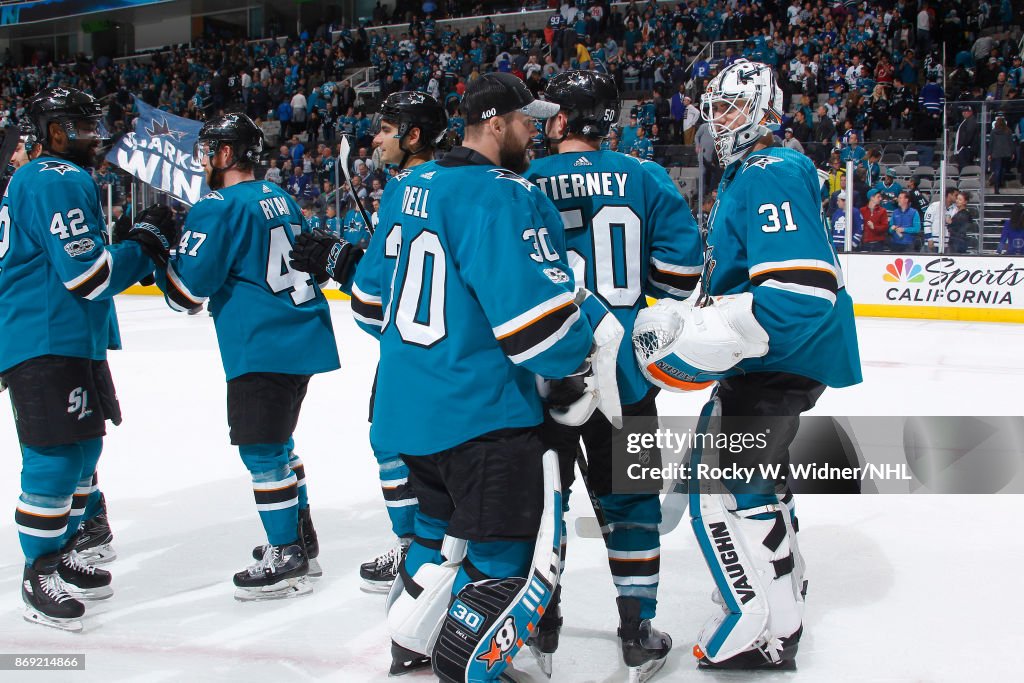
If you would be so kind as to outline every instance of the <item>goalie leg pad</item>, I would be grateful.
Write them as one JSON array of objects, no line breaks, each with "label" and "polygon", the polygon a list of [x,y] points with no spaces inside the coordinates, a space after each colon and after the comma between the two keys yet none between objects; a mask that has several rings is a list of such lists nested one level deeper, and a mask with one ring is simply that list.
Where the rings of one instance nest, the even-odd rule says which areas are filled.
[{"label": "goalie leg pad", "polygon": [[528,639],[548,606],[559,577],[562,530],[562,505],[557,454],[549,449],[543,456],[544,488],[544,507],[528,579],[520,577],[490,579],[468,584],[461,589],[448,610],[432,653],[433,671],[440,679],[449,683],[464,683],[499,680],[515,655]]},{"label": "goalie leg pad", "polygon": [[746,510],[734,510],[734,498],[727,494],[705,494],[699,496],[699,502],[691,501],[691,510],[697,511],[692,520],[692,527],[721,597],[723,613],[712,618],[700,633],[694,653],[704,664],[728,666],[730,661],[739,659],[747,663],[746,668],[755,665],[778,666],[795,657],[796,641],[801,627],[802,597],[794,582],[794,558],[785,507],[777,503]]},{"label": "goalie leg pad", "polygon": [[392,586],[387,603],[387,621],[392,640],[396,644],[410,651],[429,655],[449,605],[453,586],[465,553],[466,541],[446,537],[441,553],[447,558],[442,564],[425,563],[421,565],[412,576],[408,574],[404,561],[399,570],[399,574]]}]

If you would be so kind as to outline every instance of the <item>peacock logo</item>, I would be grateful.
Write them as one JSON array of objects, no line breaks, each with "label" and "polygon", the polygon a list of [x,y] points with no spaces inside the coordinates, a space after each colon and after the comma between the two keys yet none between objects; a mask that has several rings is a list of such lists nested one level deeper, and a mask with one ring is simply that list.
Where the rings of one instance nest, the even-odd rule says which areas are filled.
[{"label": "peacock logo", "polygon": [[922,283],[926,280],[921,266],[914,263],[913,259],[898,258],[886,266],[886,272],[883,276],[883,280],[887,282]]}]

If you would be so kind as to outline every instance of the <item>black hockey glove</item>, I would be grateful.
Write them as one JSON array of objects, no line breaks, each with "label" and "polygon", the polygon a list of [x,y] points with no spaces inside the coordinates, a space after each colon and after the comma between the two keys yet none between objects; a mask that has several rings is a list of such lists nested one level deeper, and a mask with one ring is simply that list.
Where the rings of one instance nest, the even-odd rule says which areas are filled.
[{"label": "black hockey glove", "polygon": [[340,283],[344,283],[363,255],[362,250],[324,229],[317,229],[312,232],[299,234],[290,255],[289,265],[294,269],[312,274],[321,282],[329,278]]},{"label": "black hockey glove", "polygon": [[543,402],[549,407],[564,409],[580,399],[586,391],[585,376],[581,374],[567,377],[562,379],[552,380],[548,383],[548,392]]},{"label": "black hockey glove", "polygon": [[[127,231],[127,235],[119,236],[124,240],[136,241],[159,268],[166,267],[171,249],[177,246],[179,239],[179,231],[174,220],[172,212],[166,207],[154,204],[142,211]],[[115,236],[118,231],[121,220],[115,226]]]}]

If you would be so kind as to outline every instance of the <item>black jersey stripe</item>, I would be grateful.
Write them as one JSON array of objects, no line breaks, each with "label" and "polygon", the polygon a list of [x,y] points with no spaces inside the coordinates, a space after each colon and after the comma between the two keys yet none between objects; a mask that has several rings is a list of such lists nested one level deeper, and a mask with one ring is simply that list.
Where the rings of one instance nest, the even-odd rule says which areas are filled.
[{"label": "black jersey stripe", "polygon": [[826,290],[834,294],[838,292],[839,286],[835,274],[823,269],[801,268],[783,268],[760,272],[749,280],[754,285],[759,285],[769,280],[794,284]]}]

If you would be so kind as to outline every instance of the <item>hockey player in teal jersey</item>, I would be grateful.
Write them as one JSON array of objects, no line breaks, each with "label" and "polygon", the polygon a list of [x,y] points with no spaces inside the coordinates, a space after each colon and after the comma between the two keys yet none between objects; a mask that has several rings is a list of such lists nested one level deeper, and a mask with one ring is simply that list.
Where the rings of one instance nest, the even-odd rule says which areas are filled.
[{"label": "hockey player in teal jersey", "polygon": [[[788,472],[788,449],[799,426],[799,415],[813,407],[826,387],[846,387],[862,381],[852,306],[820,207],[819,180],[808,157],[776,144],[771,127],[780,123],[784,98],[770,66],[741,59],[724,69],[708,86],[702,105],[724,173],[710,217],[699,301],[660,303],[639,313],[633,335],[638,361],[654,383],[676,391],[718,383],[701,421],[705,429],[719,421],[728,434],[766,434],[766,444],[736,452],[694,449],[690,465],[693,472],[703,463],[724,467],[779,463]],[[791,668],[803,630],[804,564],[798,549],[792,496],[784,483],[754,477],[752,483],[691,481],[689,506],[692,526],[716,585],[716,599],[721,609],[700,632],[694,652],[702,668]]]},{"label": "hockey player in teal jersey", "polygon": [[100,104],[89,94],[70,88],[51,88],[41,92],[30,101],[27,113],[42,152],[14,173],[0,206],[0,381],[9,388],[22,453],[21,494],[15,516],[25,561],[22,589],[26,620],[67,630],[81,630],[84,607],[79,599],[100,599],[112,596],[111,575],[84,563],[73,546],[101,451],[106,419],[120,424],[120,412],[105,353],[118,345],[113,296],[151,272],[175,238],[174,226],[166,210],[147,209],[136,224],[124,227],[123,243],[108,246],[98,189],[84,167],[92,166],[100,143],[107,139]]},{"label": "hockey player in teal jersey", "polygon": [[[419,502],[414,539],[389,597],[388,618],[398,670],[408,650],[431,655],[434,671],[444,680],[496,680],[526,638],[526,623],[512,622],[513,636],[489,640],[488,652],[456,667],[450,641],[440,637],[432,652],[427,652],[437,621],[416,619],[440,599],[443,610],[456,595],[444,624],[469,618],[476,628],[453,628],[478,646],[502,623],[504,605],[480,615],[480,590],[487,580],[527,576],[543,507],[541,462],[546,449],[537,434],[544,412],[535,377],[560,378],[600,366],[587,360],[617,349],[617,336],[593,353],[591,345],[607,324],[621,329],[595,297],[577,298],[564,254],[561,218],[542,192],[519,175],[527,166],[526,151],[535,132],[533,118],[547,119],[558,106],[535,100],[520,79],[510,74],[490,73],[470,84],[462,104],[467,120],[466,142],[441,159],[401,172],[388,186],[395,200],[382,202],[378,229],[356,273],[352,302],[358,325],[381,338],[381,355],[371,439],[375,448],[401,453]],[[533,614],[550,598],[550,584],[534,595]],[[615,395],[613,367],[607,393]]]},{"label": "hockey player in teal jersey", "polygon": [[[374,147],[379,148],[382,163],[396,166],[401,170],[410,169],[432,160],[436,149],[447,128],[447,117],[441,105],[431,96],[416,91],[402,91],[388,95],[375,119]],[[371,592],[387,592],[398,574],[398,570],[414,534],[414,522],[418,502],[410,484],[408,468],[396,451],[383,451],[375,449],[374,454],[378,464],[380,484],[395,541],[386,551],[360,566],[360,576],[364,583],[362,589]],[[370,236],[358,207],[353,207],[346,216],[344,230],[340,235],[317,232],[299,237],[292,264],[301,270],[337,280],[344,291],[351,292],[352,264],[368,245]],[[381,201],[382,206],[395,194],[388,192],[389,182]],[[372,420],[374,396],[371,391],[370,414]],[[330,254],[343,252],[352,258],[334,256]]]},{"label": "hockey player in teal jersey", "polygon": [[312,590],[305,577],[319,574],[315,559],[319,551],[309,512],[303,465],[294,452],[292,438],[310,376],[339,368],[339,360],[327,303],[314,278],[291,268],[287,260],[295,236],[306,229],[297,203],[277,186],[254,179],[263,144],[262,131],[244,114],[229,113],[208,121],[201,129],[196,147],[196,162],[202,165],[212,190],[189,211],[177,250],[162,279],[168,303],[177,310],[192,309],[208,297],[226,375],[230,437],[252,477],[255,500],[268,541],[253,552],[259,561],[234,576],[239,600],[273,599],[305,594]]},{"label": "hockey player in teal jersey", "polygon": [[[551,78],[543,98],[560,106],[560,112],[546,122],[545,133],[554,154],[532,162],[526,176],[552,200],[562,215],[569,258],[575,277],[604,302],[626,330],[631,330],[638,312],[647,306],[646,296],[686,298],[697,285],[702,265],[701,235],[688,205],[662,166],[612,151],[599,151],[599,145],[620,113],[618,90],[611,76],[590,71],[566,71]],[[563,426],[548,418],[543,433],[545,441],[559,452],[563,499],[567,503],[581,437],[586,449],[590,489],[599,499],[607,531],[605,538],[620,617],[619,635],[626,664],[638,679],[645,679],[663,665],[672,640],[650,626],[656,612],[660,557],[660,499],[657,483],[647,490],[612,491],[612,427],[604,416],[596,413],[582,428]],[[656,390],[645,378],[637,364],[630,338],[625,338],[618,349],[617,376],[623,415],[644,416],[643,423],[657,429]],[[562,617],[554,604],[546,611],[531,645],[550,675],[550,655],[556,649]]]}]

